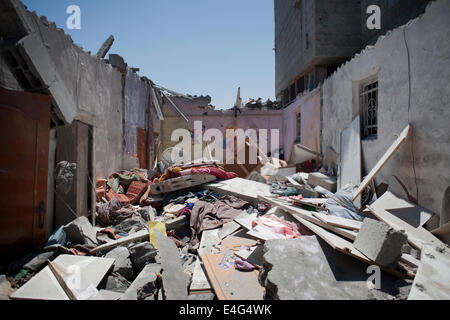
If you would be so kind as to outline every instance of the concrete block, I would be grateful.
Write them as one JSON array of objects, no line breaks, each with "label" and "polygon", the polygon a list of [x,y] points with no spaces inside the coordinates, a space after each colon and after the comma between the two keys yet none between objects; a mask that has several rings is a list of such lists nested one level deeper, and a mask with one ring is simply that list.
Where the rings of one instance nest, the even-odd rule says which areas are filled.
[{"label": "concrete block", "polygon": [[106,286],[106,290],[122,293],[126,292],[126,291],[130,285],[130,282],[118,273],[112,273],[107,279]]},{"label": "concrete block", "polygon": [[321,173],[317,172],[313,173],[310,173],[308,179],[308,184],[312,187],[320,186],[331,192],[335,193],[337,190],[337,182],[336,178],[330,177]]},{"label": "concrete block", "polygon": [[187,290],[188,280],[184,272],[182,265],[178,248],[171,239],[163,235],[159,230],[155,230],[155,234],[159,252],[161,256],[161,263],[164,270],[162,276],[163,285],[165,296],[167,300],[187,300]]},{"label": "concrete block", "polygon": [[134,230],[134,232],[142,230],[146,228],[147,228],[147,222],[139,215],[135,215],[137,216],[134,216],[124,220],[115,226],[118,230],[125,232],[130,233],[130,231]]},{"label": "concrete block", "polygon": [[274,300],[350,300],[385,299],[389,296],[395,295],[395,291],[388,277],[382,277],[382,292],[367,288],[367,265],[335,250],[315,236],[303,236],[292,240],[268,240],[264,246],[263,267],[260,272],[259,280],[266,290],[265,299]]},{"label": "concrete block", "polygon": [[49,260],[53,260],[53,258],[58,254],[55,252],[46,252],[39,254],[30,261],[26,263],[23,267],[23,269],[26,269],[35,272],[37,272],[44,268],[47,264],[48,259]]},{"label": "concrete block", "polygon": [[303,236],[297,239],[287,240],[269,240],[264,243],[263,267],[260,271],[259,282],[266,288],[265,299],[274,300],[347,300],[388,299],[396,294],[393,284],[389,277],[382,276],[381,291],[367,288],[367,265],[364,263],[335,250],[323,241],[315,236]]},{"label": "concrete block", "polygon": [[354,243],[355,248],[365,255],[366,257],[383,266],[391,265],[401,255],[403,246],[407,243],[407,235],[402,231],[395,230],[385,223],[377,220],[365,218],[361,228],[359,231]]},{"label": "concrete block", "polygon": [[133,265],[137,270],[141,270],[146,264],[150,262],[154,262],[154,258],[156,257],[157,253],[157,251],[150,242],[146,242],[140,243],[129,248],[131,259]]},{"label": "concrete block", "polygon": [[133,282],[121,298],[121,300],[148,300],[148,298],[155,301],[154,295],[158,293],[157,282],[157,273],[161,273],[161,265],[157,264],[147,264],[138,276]]},{"label": "concrete block", "polygon": [[115,259],[114,265],[114,269],[113,271],[118,273],[127,279],[127,280],[132,281],[133,279],[133,270],[132,263],[130,257],[130,253],[128,249],[124,247],[117,247],[106,254],[105,258],[111,258]]},{"label": "concrete block", "polygon": [[76,219],[64,227],[64,231],[66,234],[67,241],[71,242],[72,244],[76,244],[97,245],[98,243],[96,237],[96,231],[89,221],[87,217],[83,216]]}]

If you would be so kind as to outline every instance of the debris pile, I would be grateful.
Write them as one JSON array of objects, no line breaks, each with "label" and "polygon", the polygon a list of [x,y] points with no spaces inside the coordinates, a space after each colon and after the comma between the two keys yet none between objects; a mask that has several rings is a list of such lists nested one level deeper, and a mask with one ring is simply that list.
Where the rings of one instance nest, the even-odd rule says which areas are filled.
[{"label": "debris pile", "polygon": [[[450,250],[442,241],[424,227],[432,217],[432,213],[387,191],[382,194],[365,191],[377,173],[407,137],[408,127],[360,185],[339,185],[340,177],[334,177],[325,168],[315,172],[297,172],[302,166],[291,167],[275,158],[262,159],[261,166],[246,179],[238,178],[235,173],[226,171],[213,161],[199,161],[186,164],[172,164],[162,170],[135,169],[113,173],[107,178],[97,180],[97,204],[93,226],[87,217],[79,217],[56,231],[42,250],[10,264],[5,270],[9,277],[0,276],[0,299],[79,300],[175,300],[199,299],[206,300],[317,299],[449,299]],[[382,274],[368,285],[368,270]],[[362,202],[355,201],[365,192]],[[409,215],[397,214],[403,210]]]}]

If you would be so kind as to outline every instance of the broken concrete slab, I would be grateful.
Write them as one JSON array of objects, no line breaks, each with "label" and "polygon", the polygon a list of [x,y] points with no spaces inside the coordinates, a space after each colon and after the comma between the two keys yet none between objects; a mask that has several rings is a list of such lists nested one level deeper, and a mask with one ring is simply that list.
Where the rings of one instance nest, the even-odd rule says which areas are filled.
[{"label": "broken concrete slab", "polygon": [[252,171],[248,177],[246,178],[249,180],[266,184],[268,182],[264,178],[260,173],[256,171]]},{"label": "broken concrete slab", "polygon": [[187,278],[182,267],[179,251],[173,241],[167,237],[163,235],[160,231],[155,229],[155,235],[158,246],[163,272],[162,277],[164,293],[167,300],[187,300]]},{"label": "broken concrete slab", "polygon": [[[24,285],[11,295],[11,299],[32,300],[68,300],[70,299],[59,284],[53,273],[48,266],[47,266],[33,277]],[[79,287],[84,287],[87,285],[92,285],[93,287],[97,287],[112,267],[115,259],[68,255],[64,254],[57,257],[53,262],[64,268],[79,268],[83,285]]]},{"label": "broken concrete slab", "polygon": [[389,275],[382,274],[380,291],[367,288],[367,265],[332,249],[322,240],[314,236],[303,236],[292,240],[270,240],[265,243],[263,268],[259,278],[260,282],[266,289],[265,299],[288,300],[342,300],[387,299],[395,295],[393,280]]},{"label": "broken concrete slab", "polygon": [[117,292],[119,293],[123,293],[127,290],[131,283],[125,278],[119,274],[117,273],[112,273],[107,279],[106,285],[105,289],[111,291]]},{"label": "broken concrete slab", "polygon": [[155,258],[158,252],[157,251],[150,242],[146,241],[147,242],[140,243],[130,247],[129,250],[131,258],[132,263],[136,270],[141,270],[145,265],[146,264],[150,262],[154,262],[154,258]]},{"label": "broken concrete slab", "polygon": [[98,244],[96,236],[96,231],[89,221],[87,217],[83,216],[79,217],[68,224],[64,227],[64,231],[66,234],[67,240],[73,244],[77,244],[96,245]]},{"label": "broken concrete slab", "polygon": [[125,247],[117,247],[106,254],[105,258],[115,259],[114,266],[114,272],[117,272],[131,282],[133,279],[133,268],[132,263],[130,258],[130,254],[129,250]]},{"label": "broken concrete slab", "polygon": [[448,248],[438,247],[431,245],[424,245],[421,254],[421,261],[410,293],[407,300],[450,300],[450,251]]},{"label": "broken concrete slab", "polygon": [[337,182],[336,178],[330,177],[321,173],[317,172],[313,173],[310,173],[308,179],[308,183],[311,187],[315,187],[320,186],[331,192],[335,193],[337,190]]},{"label": "broken concrete slab", "polygon": [[37,272],[44,268],[47,264],[48,260],[53,260],[53,259],[57,254],[58,253],[54,251],[52,252],[46,252],[39,254],[30,261],[26,263],[23,267],[23,269],[25,269],[29,270],[33,272]]},{"label": "broken concrete slab", "polygon": [[388,266],[395,262],[397,258],[401,256],[403,247],[407,242],[408,238],[405,232],[395,230],[385,223],[374,219],[365,219],[354,242],[354,247],[370,259],[380,265],[384,266]]},{"label": "broken concrete slab", "polygon": [[99,290],[97,294],[97,295],[90,299],[88,300],[118,300],[122,297],[122,293],[106,290]]},{"label": "broken concrete slab", "polygon": [[272,195],[270,192],[270,187],[269,185],[241,178],[236,178],[232,179],[226,180],[210,183],[205,187],[215,192],[219,193],[223,195],[230,195],[235,196],[250,203],[254,205],[258,205],[258,195],[260,195],[268,197]]},{"label": "broken concrete slab", "polygon": [[188,296],[189,301],[190,300],[205,301],[211,301],[214,299],[215,295],[215,294],[211,292],[209,293],[204,293],[192,294]]},{"label": "broken concrete slab", "polygon": [[121,300],[143,300],[151,296],[153,296],[158,293],[157,282],[158,279],[157,274],[161,272],[161,265],[153,263],[145,266],[141,272],[126,291],[121,298]]},{"label": "broken concrete slab", "polygon": [[71,123],[75,117],[77,108],[77,104],[62,78],[55,67],[51,57],[48,51],[44,46],[40,37],[37,33],[32,33],[18,41],[18,47],[27,63],[32,67],[34,75],[40,79],[43,86],[46,86],[54,101],[56,106],[55,111],[59,117],[67,123]]}]

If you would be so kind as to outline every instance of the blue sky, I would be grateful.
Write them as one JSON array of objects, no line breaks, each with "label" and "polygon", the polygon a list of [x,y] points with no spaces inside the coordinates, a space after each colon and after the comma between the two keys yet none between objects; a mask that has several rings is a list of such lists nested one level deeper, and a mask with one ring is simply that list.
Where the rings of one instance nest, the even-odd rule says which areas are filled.
[{"label": "blue sky", "polygon": [[[210,95],[214,106],[220,109],[232,107],[235,101],[237,88],[241,86],[241,95],[244,102],[249,98],[274,99],[274,0],[78,0],[21,0],[29,9],[47,17],[48,21],[53,21],[86,50],[95,54],[109,34],[114,34],[115,42],[109,53],[116,53],[124,57],[129,66],[140,68],[139,74],[150,78],[157,84],[176,91],[196,95]],[[68,30],[66,26],[67,17],[66,8],[73,4],[81,7],[81,30]]]}]

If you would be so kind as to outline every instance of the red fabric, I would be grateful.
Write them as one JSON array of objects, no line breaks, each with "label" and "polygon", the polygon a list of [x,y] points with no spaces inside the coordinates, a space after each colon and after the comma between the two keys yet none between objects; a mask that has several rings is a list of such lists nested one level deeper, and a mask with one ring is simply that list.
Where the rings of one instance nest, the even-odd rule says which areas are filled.
[{"label": "red fabric", "polygon": [[97,188],[96,189],[97,202],[101,202],[103,197],[107,198],[106,197],[106,193],[105,188],[101,187]]},{"label": "red fabric", "polygon": [[183,170],[179,173],[181,176],[193,174],[209,174],[215,176],[219,179],[225,179],[223,180],[229,179],[236,178],[237,174],[233,172],[227,172],[219,168],[212,166],[206,166],[204,167],[196,167],[184,170]]},{"label": "red fabric", "polygon": [[148,184],[143,182],[137,181],[133,181],[128,188],[126,195],[128,198],[131,204],[134,204],[139,201],[141,197],[145,192],[147,190]]},{"label": "red fabric", "polygon": [[122,194],[118,194],[116,193],[111,189],[106,195],[107,200],[110,201],[115,198],[117,198],[123,206],[130,204],[130,200],[126,195]]}]

